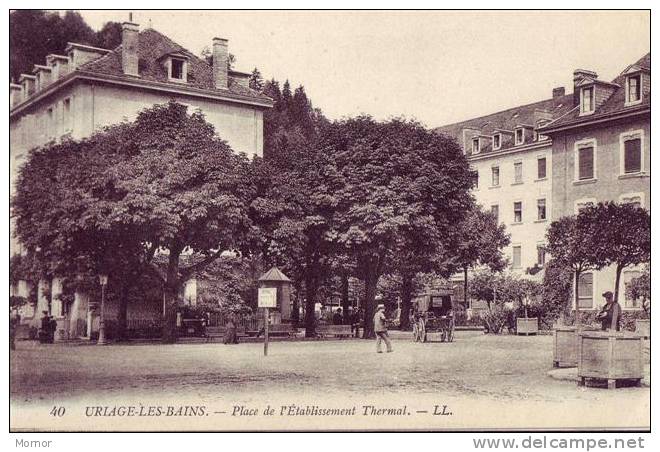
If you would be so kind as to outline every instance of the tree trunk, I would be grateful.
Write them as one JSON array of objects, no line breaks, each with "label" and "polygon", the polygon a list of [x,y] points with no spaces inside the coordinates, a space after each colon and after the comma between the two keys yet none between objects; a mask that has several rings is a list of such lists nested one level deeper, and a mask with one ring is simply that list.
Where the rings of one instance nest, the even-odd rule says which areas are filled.
[{"label": "tree trunk", "polygon": [[162,343],[175,343],[177,340],[177,330],[176,323],[178,307],[178,297],[180,286],[178,271],[179,269],[179,259],[181,250],[174,249],[170,249],[167,274],[164,290],[165,315],[163,320]]},{"label": "tree trunk", "polygon": [[624,265],[620,264],[617,264],[616,271],[615,285],[614,296],[614,301],[618,303],[619,290],[620,282],[620,278]]},{"label": "tree trunk", "polygon": [[295,291],[295,295],[293,298],[291,318],[291,322],[296,329],[300,321],[300,317],[299,312],[300,311],[299,304],[299,300],[301,293],[300,283],[296,280],[293,285]]},{"label": "tree trunk", "polygon": [[305,311],[305,337],[316,337],[315,328],[316,324],[315,309],[317,290],[317,282],[315,276],[311,275],[307,275],[305,279],[306,304]]},{"label": "tree trunk", "polygon": [[348,275],[344,272],[342,272],[341,277],[341,303],[343,316],[342,320],[344,325],[351,325],[351,319],[349,313],[350,302],[349,295],[349,280]]},{"label": "tree trunk", "polygon": [[413,275],[405,272],[402,276],[401,299],[400,324],[400,328],[402,331],[406,331],[410,329],[410,323],[409,318],[411,306],[413,285]]},{"label": "tree trunk", "polygon": [[379,276],[374,265],[368,265],[363,269],[365,276],[365,291],[364,314],[364,330],[363,339],[371,339],[375,337],[373,319],[375,312],[375,303],[376,289]]},{"label": "tree trunk", "polygon": [[579,279],[581,271],[576,270],[575,275],[574,299],[575,307],[575,325],[579,331],[580,329],[580,320],[579,299],[579,292],[578,288],[579,284]]},{"label": "tree trunk", "polygon": [[464,305],[465,309],[466,309],[470,308],[468,300],[468,267],[464,265],[463,269],[464,275]]},{"label": "tree trunk", "polygon": [[115,340],[122,341],[126,340],[127,322],[128,295],[129,293],[129,283],[125,283],[120,289],[119,300],[118,312],[117,317],[117,327],[116,336]]}]

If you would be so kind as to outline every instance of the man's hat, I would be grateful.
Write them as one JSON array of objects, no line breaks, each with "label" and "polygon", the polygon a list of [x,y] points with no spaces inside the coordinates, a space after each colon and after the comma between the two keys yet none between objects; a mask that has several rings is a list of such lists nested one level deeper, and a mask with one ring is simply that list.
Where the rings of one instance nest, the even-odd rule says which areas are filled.
[{"label": "man's hat", "polygon": [[613,299],[613,293],[611,291],[607,291],[603,293],[602,292],[602,296],[606,299],[609,300]]},{"label": "man's hat", "polygon": [[385,307],[384,304],[380,304],[377,306],[377,310],[381,310],[382,308],[384,311]]}]

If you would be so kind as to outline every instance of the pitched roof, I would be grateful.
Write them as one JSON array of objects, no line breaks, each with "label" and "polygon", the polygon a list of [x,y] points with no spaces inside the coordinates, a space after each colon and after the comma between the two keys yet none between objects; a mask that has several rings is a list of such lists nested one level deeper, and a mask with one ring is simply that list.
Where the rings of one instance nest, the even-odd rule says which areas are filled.
[{"label": "pitched roof", "polygon": [[[251,97],[262,100],[271,100],[266,95],[241,85],[229,74],[228,89],[219,89],[215,87],[212,68],[208,63],[154,29],[149,28],[140,32],[138,36],[138,69],[141,80],[154,81],[164,83],[170,83],[174,86],[182,86],[176,82],[169,82],[166,68],[158,61],[162,56],[173,54],[182,54],[188,58],[188,64],[187,85],[196,88],[213,91],[220,93],[224,91],[243,96]],[[100,58],[90,61],[80,66],[76,70],[107,75],[124,76],[122,65],[122,47],[121,45]]]},{"label": "pitched roof", "polygon": [[258,280],[262,282],[290,282],[291,280],[285,275],[276,267],[272,267],[269,271],[262,275]]},{"label": "pitched roof", "polygon": [[[536,127],[536,122],[541,119],[551,119],[560,117],[573,107],[573,94],[556,97],[512,108],[491,114],[436,128],[435,131],[451,136],[461,143],[463,139],[462,133],[463,129],[471,129],[478,130],[480,135],[492,135],[499,130],[512,131],[518,126],[527,124]],[[513,142],[503,142],[499,151],[514,147]],[[489,152],[492,148],[488,143],[485,148],[481,147],[481,152]],[[525,143],[530,143],[534,137],[526,136]]]},{"label": "pitched roof", "polygon": [[633,106],[625,106],[625,79],[628,69],[637,68],[645,72],[650,73],[651,65],[651,57],[649,52],[635,63],[630,65],[613,80],[612,84],[616,86],[608,99],[601,105],[596,110],[593,114],[586,116],[579,116],[579,110],[577,106],[563,116],[546,125],[544,128],[551,130],[560,127],[564,127],[593,121],[614,114],[629,111],[646,110],[650,105],[651,98],[650,91],[650,83],[642,83],[642,100],[640,104]]}]

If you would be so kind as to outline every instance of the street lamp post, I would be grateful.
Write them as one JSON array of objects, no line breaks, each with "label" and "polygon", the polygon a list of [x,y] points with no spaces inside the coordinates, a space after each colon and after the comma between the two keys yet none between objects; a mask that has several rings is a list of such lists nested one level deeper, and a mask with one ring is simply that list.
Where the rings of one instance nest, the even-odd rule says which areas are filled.
[{"label": "street lamp post", "polygon": [[106,345],[107,343],[105,335],[105,318],[104,314],[105,296],[105,290],[108,280],[108,274],[99,274],[99,280],[101,287],[101,311],[100,315],[99,336],[97,343],[97,345]]}]

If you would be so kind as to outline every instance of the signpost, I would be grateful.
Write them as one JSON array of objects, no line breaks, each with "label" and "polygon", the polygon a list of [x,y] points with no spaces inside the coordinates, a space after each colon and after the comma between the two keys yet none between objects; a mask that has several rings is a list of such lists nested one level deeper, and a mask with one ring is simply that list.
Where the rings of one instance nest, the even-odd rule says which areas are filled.
[{"label": "signpost", "polygon": [[269,308],[277,308],[277,288],[272,287],[268,288],[263,287],[258,289],[258,307],[264,309],[264,356],[267,356],[268,352],[269,332]]}]

